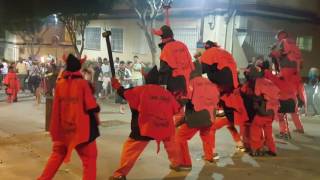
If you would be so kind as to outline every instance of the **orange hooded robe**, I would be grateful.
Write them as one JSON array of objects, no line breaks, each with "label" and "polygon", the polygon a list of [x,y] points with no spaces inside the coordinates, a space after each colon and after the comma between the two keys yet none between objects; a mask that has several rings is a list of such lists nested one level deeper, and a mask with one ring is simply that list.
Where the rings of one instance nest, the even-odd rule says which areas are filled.
[{"label": "orange hooded robe", "polygon": [[55,94],[53,104],[51,117],[50,132],[53,141],[63,142],[68,147],[68,151],[66,156],[64,162],[69,162],[72,151],[77,145],[84,143],[89,142],[90,138],[90,120],[89,111],[97,108],[98,106],[95,99],[91,88],[88,82],[82,78],[81,72],[70,72],[66,71],[61,74],[62,78],[59,79],[56,84]]}]

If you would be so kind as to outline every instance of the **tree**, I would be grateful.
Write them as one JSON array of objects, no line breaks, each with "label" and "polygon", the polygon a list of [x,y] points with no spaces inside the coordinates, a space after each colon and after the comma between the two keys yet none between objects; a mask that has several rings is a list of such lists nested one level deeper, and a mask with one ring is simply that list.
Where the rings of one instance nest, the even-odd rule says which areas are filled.
[{"label": "tree", "polygon": [[148,44],[150,51],[152,55],[152,64],[155,65],[156,59],[157,48],[154,35],[152,34],[152,30],[155,26],[155,21],[158,16],[162,13],[162,8],[164,4],[167,1],[163,0],[126,0],[127,4],[134,10],[137,15],[139,19],[138,24],[140,28],[144,31],[144,34]]},{"label": "tree", "polygon": [[29,56],[33,58],[39,54],[41,47],[41,43],[43,42],[43,38],[45,34],[49,29],[49,25],[46,23],[48,19],[44,18],[27,18],[25,19],[21,19],[18,21],[11,21],[13,22],[5,24],[5,29],[9,31],[11,33],[20,37],[23,41],[27,48],[26,48],[29,55]]},{"label": "tree", "polygon": [[[54,14],[59,14],[60,21],[64,24],[71,39],[75,51],[78,56],[82,54],[84,43],[84,32],[86,27],[91,19],[95,17],[100,13],[105,13],[109,11],[117,0],[66,0],[57,0],[53,1],[39,0],[29,0],[28,3],[24,3],[22,4],[21,0],[2,0],[0,3],[0,27],[8,23],[14,25],[9,28],[15,31],[13,32],[19,32],[20,37],[27,39],[32,42],[36,42],[42,38],[32,37],[28,35],[24,35],[24,33],[28,33],[24,29],[31,29],[33,32],[38,30],[39,28],[35,26],[31,27],[27,27],[34,22],[28,20],[32,19],[39,19]],[[79,36],[81,40],[81,46],[79,49],[76,44]],[[40,34],[44,31],[46,29],[41,29]],[[15,28],[15,24],[18,26],[20,26]],[[21,26],[24,28],[18,28]],[[16,31],[17,28],[20,31]],[[15,23],[10,22],[15,21]]]},{"label": "tree", "polygon": [[[74,48],[75,52],[78,57],[81,57],[84,47],[84,43],[85,39],[84,34],[85,36],[85,30],[87,26],[90,22],[90,20],[95,19],[93,18],[97,17],[97,14],[93,13],[81,13],[77,14],[63,14],[59,15],[59,20],[64,24],[69,36],[71,40],[72,45]],[[81,42],[80,49],[77,45],[78,38],[80,36]]]}]

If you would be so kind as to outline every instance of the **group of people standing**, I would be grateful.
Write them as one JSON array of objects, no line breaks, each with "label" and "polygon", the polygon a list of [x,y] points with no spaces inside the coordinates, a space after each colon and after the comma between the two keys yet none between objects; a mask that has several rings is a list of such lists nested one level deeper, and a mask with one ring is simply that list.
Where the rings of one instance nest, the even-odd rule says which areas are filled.
[{"label": "group of people standing", "polygon": [[[111,77],[111,84],[119,96],[127,101],[130,107],[132,115],[131,122],[131,132],[122,149],[119,168],[114,171],[111,180],[124,180],[145,148],[152,139],[156,141],[160,150],[159,144],[163,141],[170,163],[169,168],[175,171],[190,171],[193,167],[187,142],[199,131],[203,147],[203,161],[215,162],[219,157],[215,150],[215,134],[218,129],[226,126],[230,132],[235,142],[237,151],[249,153],[253,156],[269,155],[276,156],[276,149],[272,129],[272,123],[275,119],[279,120],[281,133],[281,137],[286,138],[289,131],[286,115],[290,113],[299,133],[303,133],[303,128],[297,112],[298,97],[305,103],[299,74],[301,65],[301,52],[289,38],[285,31],[280,31],[277,36],[277,43],[271,54],[274,63],[279,68],[273,73],[267,61],[257,62],[248,66],[244,74],[247,81],[243,84],[239,84],[237,66],[231,54],[212,41],[207,41],[203,52],[195,57],[196,61],[194,62],[185,44],[174,39],[174,35],[171,28],[166,25],[152,32],[161,37],[161,43],[160,68],[154,67],[145,75],[145,85],[136,80],[137,86],[128,85],[129,73],[123,62],[116,62],[115,66],[118,70],[118,77]],[[69,161],[72,150],[76,149],[83,163],[83,179],[90,180],[96,179],[96,169],[97,149],[95,140],[99,135],[98,125],[100,108],[95,99],[92,87],[82,76],[80,72],[82,61],[71,55],[66,59],[66,69],[58,79],[54,101],[50,130],[53,142],[53,151],[39,180],[52,179],[61,164]],[[140,69],[143,65],[139,65],[136,69]]]},{"label": "group of people standing", "polygon": [[[41,85],[41,83],[49,72],[53,72],[56,67],[53,60],[47,63],[43,63],[39,61],[32,61],[30,57],[29,59],[25,60],[21,59],[15,62],[9,64],[3,59],[0,66],[2,79],[1,83],[1,87],[4,85],[6,89],[6,93],[8,96],[8,102],[17,102],[17,95],[19,91],[26,92],[27,89],[32,94],[36,95],[36,91]],[[40,88],[45,88],[44,86]]]},{"label": "group of people standing", "polygon": [[[96,64],[91,64],[87,67],[82,70],[85,76],[85,78],[94,84],[95,90],[95,96],[98,98],[105,99],[112,93],[111,82],[111,73],[109,61],[107,58],[102,59],[101,57],[98,57],[98,60]],[[123,86],[127,88],[139,86],[144,84],[144,79],[143,75],[148,69],[148,64],[144,64],[143,62],[139,60],[139,57],[135,55],[133,58],[133,61],[122,61],[117,57],[114,63],[116,76],[117,76]],[[120,104],[120,113],[124,113],[125,106],[126,102],[121,97],[116,95],[115,99],[115,103]]]}]

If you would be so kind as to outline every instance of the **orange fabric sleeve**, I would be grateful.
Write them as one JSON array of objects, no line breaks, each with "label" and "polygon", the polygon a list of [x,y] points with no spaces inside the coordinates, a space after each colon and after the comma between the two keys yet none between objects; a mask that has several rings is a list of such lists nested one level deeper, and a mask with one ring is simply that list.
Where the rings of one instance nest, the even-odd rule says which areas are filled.
[{"label": "orange fabric sleeve", "polygon": [[84,100],[85,110],[88,111],[88,110],[96,108],[98,106],[96,102],[96,100],[90,87],[88,83],[85,83],[84,86]]},{"label": "orange fabric sleeve", "polygon": [[61,112],[60,111],[60,106],[59,99],[60,95],[59,91],[59,87],[57,86],[56,90],[55,88],[55,93],[53,101],[51,116],[50,126],[50,130],[51,136],[53,141],[57,141],[61,140],[61,133],[59,133],[60,121]]},{"label": "orange fabric sleeve", "polygon": [[125,90],[124,95],[125,98],[128,102],[130,107],[137,110],[139,106],[140,102],[140,96],[144,88],[144,86],[138,86],[140,87],[136,87],[132,89]]}]

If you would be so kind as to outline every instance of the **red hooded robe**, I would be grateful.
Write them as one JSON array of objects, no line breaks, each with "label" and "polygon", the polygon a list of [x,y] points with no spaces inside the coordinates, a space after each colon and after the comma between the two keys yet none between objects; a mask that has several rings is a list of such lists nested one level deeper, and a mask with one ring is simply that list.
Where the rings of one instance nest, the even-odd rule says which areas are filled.
[{"label": "red hooded robe", "polygon": [[[72,151],[77,145],[88,142],[90,134],[90,121],[88,111],[97,107],[98,106],[94,97],[92,91],[88,82],[83,79],[80,72],[73,72],[73,73],[65,71],[61,75],[66,78],[61,78],[57,81],[56,86],[55,93],[52,110],[51,118],[50,133],[53,141],[63,142],[68,147],[68,151],[64,161],[69,162]],[[72,76],[77,76],[81,78],[72,78]]]}]

